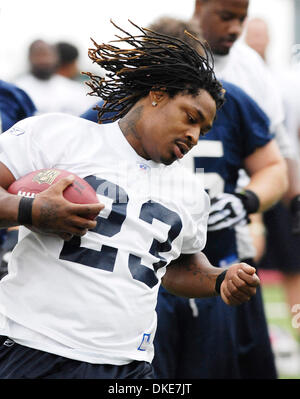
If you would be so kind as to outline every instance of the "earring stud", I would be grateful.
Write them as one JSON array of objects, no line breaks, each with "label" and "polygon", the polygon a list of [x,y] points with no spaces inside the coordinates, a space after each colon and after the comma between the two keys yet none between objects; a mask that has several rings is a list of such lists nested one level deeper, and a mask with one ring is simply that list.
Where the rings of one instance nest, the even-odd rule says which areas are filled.
[{"label": "earring stud", "polygon": [[157,106],[157,102],[153,101],[152,104],[153,107],[156,107]]}]

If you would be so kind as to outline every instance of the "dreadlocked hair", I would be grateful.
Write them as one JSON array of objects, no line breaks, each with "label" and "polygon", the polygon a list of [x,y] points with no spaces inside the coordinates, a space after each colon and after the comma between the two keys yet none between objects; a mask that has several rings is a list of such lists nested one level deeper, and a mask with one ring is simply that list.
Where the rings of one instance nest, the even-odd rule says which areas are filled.
[{"label": "dreadlocked hair", "polygon": [[[91,60],[107,71],[105,77],[101,77],[88,72],[83,72],[91,79],[86,83],[92,90],[89,95],[99,96],[105,101],[101,108],[97,106],[99,123],[109,120],[114,121],[126,115],[136,102],[147,95],[152,90],[161,90],[166,92],[171,98],[180,92],[185,92],[192,95],[197,95],[200,89],[207,90],[214,100],[218,109],[223,105],[225,91],[220,82],[216,79],[213,69],[213,57],[207,43],[203,43],[198,39],[187,32],[185,33],[200,43],[203,50],[201,55],[190,46],[179,39],[155,32],[149,29],[142,28],[129,21],[141,34],[134,36],[124,30],[111,21],[114,26],[126,35],[126,38],[115,35],[118,39],[109,43],[126,43],[130,45],[130,49],[122,49],[111,44],[98,44],[92,39],[95,48],[89,49],[88,54]],[[105,118],[106,113],[113,113],[113,117]]]}]

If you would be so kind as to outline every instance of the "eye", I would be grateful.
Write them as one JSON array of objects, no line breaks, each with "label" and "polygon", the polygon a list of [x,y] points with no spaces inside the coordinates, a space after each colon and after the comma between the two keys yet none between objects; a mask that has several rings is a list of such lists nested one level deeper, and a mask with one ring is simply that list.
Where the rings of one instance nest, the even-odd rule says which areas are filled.
[{"label": "eye", "polygon": [[201,128],[200,135],[201,137],[205,136],[210,130],[210,128],[203,128],[202,130]]},{"label": "eye", "polygon": [[223,12],[224,13],[220,13],[219,15],[221,19],[221,20],[225,21],[229,21],[233,19],[234,19],[234,17],[231,13]]},{"label": "eye", "polygon": [[193,124],[195,124],[197,122],[195,118],[194,118],[189,114],[187,114],[188,118],[188,121]]}]

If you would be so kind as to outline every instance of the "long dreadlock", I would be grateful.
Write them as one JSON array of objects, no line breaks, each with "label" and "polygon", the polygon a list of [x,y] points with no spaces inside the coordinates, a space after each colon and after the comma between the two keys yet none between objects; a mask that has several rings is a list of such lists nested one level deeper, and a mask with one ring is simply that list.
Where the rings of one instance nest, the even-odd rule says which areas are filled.
[{"label": "long dreadlock", "polygon": [[[91,78],[86,84],[93,90],[89,94],[101,97],[105,102],[101,108],[97,106],[99,122],[109,120],[113,121],[123,117],[133,106],[138,100],[146,96],[152,90],[164,90],[171,98],[181,91],[193,95],[197,95],[200,88],[208,91],[215,101],[217,108],[221,107],[224,101],[224,89],[215,76],[213,69],[213,58],[207,44],[202,42],[187,32],[184,32],[200,44],[203,50],[201,55],[186,43],[179,39],[155,32],[149,29],[142,28],[130,21],[129,22],[142,33],[134,37],[111,21],[114,26],[126,35],[126,37],[115,36],[119,38],[109,43],[126,43],[130,45],[130,49],[122,49],[111,44],[98,44],[92,39],[95,48],[89,50],[88,54],[91,60],[108,72],[104,78],[88,72],[84,73]],[[113,113],[114,117],[104,118],[105,113]]]}]

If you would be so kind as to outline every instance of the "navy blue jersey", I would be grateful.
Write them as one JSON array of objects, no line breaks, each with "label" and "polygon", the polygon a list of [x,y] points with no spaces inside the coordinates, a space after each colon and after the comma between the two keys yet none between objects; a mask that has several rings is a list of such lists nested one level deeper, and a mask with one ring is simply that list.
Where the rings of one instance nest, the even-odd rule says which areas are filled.
[{"label": "navy blue jersey", "polygon": [[[80,116],[83,118],[91,121],[98,122],[98,111],[94,109],[95,107],[95,105],[94,105],[90,108],[84,113]],[[114,118],[112,117],[116,114],[114,113],[106,113],[105,116],[105,118],[109,119],[110,118]],[[104,103],[103,99],[102,101],[99,101],[96,105],[100,107],[102,107]],[[110,123],[110,121],[108,120],[104,122],[102,123]]]},{"label": "navy blue jersey", "polygon": [[[267,144],[274,137],[270,132],[270,123],[268,118],[258,105],[240,88],[228,82],[222,82],[226,92],[226,101],[223,107],[217,111],[217,116],[212,128],[204,137],[200,137],[200,143],[189,154],[183,158],[183,163],[187,163],[195,172],[204,170],[208,192],[213,196],[221,192],[234,193],[236,188],[240,169],[244,168],[244,159],[251,154],[258,148]],[[242,257],[237,248],[236,230],[232,228],[208,233],[206,246],[204,252],[213,265],[222,266],[236,261]],[[90,109],[81,117],[97,122],[97,111]],[[97,104],[102,106],[103,101]],[[210,187],[210,181],[213,187]]]},{"label": "navy blue jersey", "polygon": [[[8,129],[17,122],[22,119],[33,115],[37,111],[31,99],[25,92],[14,85],[1,80],[0,81],[0,134]],[[2,229],[0,231],[0,246],[2,245],[6,236],[6,230]]]},{"label": "navy blue jersey", "polygon": [[[194,156],[194,171],[198,168],[204,168],[205,174],[210,173],[218,174],[223,181],[223,191],[227,193],[231,193],[235,192],[238,176],[238,171],[243,167],[244,159],[255,151],[259,147],[266,145],[273,137],[269,130],[269,120],[265,113],[259,107],[248,95],[235,85],[226,82],[222,82],[226,92],[226,101],[223,107],[217,112],[217,116],[212,128],[204,137],[200,137],[199,141],[198,150],[202,148],[201,157]],[[210,142],[210,146],[209,157],[204,154],[207,144],[205,146],[201,145],[203,141]],[[213,149],[215,143],[215,151]]]},{"label": "navy blue jersey", "polygon": [[0,113],[2,128],[2,132],[7,130],[13,125],[20,120],[33,115],[36,111],[36,108],[30,97],[23,90],[12,84],[4,81],[0,80]]},{"label": "navy blue jersey", "polygon": [[[238,175],[240,169],[244,167],[244,159],[255,151],[256,149],[265,145],[273,138],[269,128],[270,124],[267,116],[255,102],[246,93],[236,86],[226,82],[222,82],[226,92],[226,102],[222,108],[217,112],[217,118],[208,134],[200,138],[200,142],[197,150],[201,150],[201,144],[204,143],[200,157],[194,156],[194,171],[198,168],[203,168],[208,184],[208,191],[210,188],[209,183],[217,185],[217,191],[212,192],[212,196],[223,191],[227,193],[234,193],[237,187]],[[203,252],[207,255],[208,259],[215,265],[224,266],[249,256],[244,256],[239,250],[237,242],[237,228],[232,228],[208,233],[206,246]],[[205,156],[206,146],[209,146],[209,156]]]},{"label": "navy blue jersey", "polygon": [[[157,307],[158,323],[154,342],[155,354],[153,365],[156,378],[229,379],[276,379],[276,370],[265,316],[261,291],[259,287],[255,296],[248,302],[236,307],[227,306],[220,297],[188,299],[174,296],[161,287],[159,293]],[[268,143],[273,138],[269,133],[269,123],[267,118],[253,101],[239,89],[232,85],[224,83],[227,101],[218,114],[212,129],[190,153],[185,157],[190,167],[204,167],[206,185],[209,189],[211,197],[222,191],[233,193],[236,189],[239,169],[243,167],[244,160],[258,148]],[[205,253],[212,264],[222,266],[235,262],[240,258],[252,264],[245,254],[250,238],[247,226],[237,226],[234,228],[208,233]],[[241,246],[242,237],[246,246]]]}]

